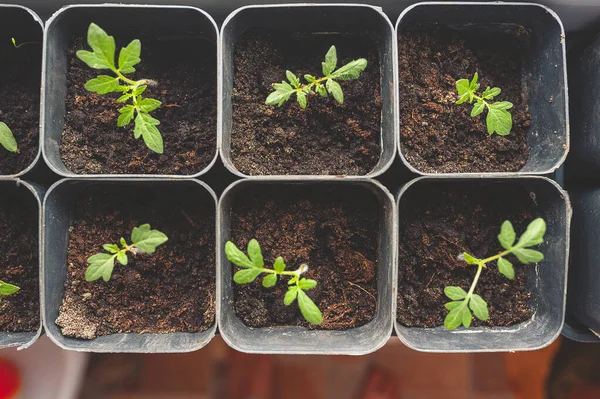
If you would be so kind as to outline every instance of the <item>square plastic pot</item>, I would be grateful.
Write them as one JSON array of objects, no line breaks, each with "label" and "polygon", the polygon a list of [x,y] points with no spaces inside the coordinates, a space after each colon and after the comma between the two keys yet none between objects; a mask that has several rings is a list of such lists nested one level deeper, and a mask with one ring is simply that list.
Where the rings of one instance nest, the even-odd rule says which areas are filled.
[{"label": "square plastic pot", "polygon": [[[218,251],[217,256],[218,268],[217,272],[218,302],[218,320],[220,334],[227,344],[236,350],[248,353],[283,354],[361,355],[375,351],[387,342],[392,333],[392,293],[395,286],[393,277],[396,273],[394,265],[394,249],[397,245],[394,223],[395,204],[392,195],[378,182],[367,179],[344,180],[331,178],[327,180],[312,181],[300,179],[291,179],[286,181],[267,179],[240,180],[229,186],[221,196],[217,218],[218,228],[217,243]],[[343,331],[327,330],[311,330],[296,326],[286,327],[252,328],[244,325],[234,311],[233,270],[232,265],[224,254],[225,243],[231,239],[231,215],[235,198],[240,195],[244,195],[244,191],[258,185],[280,192],[288,187],[300,185],[311,192],[334,186],[351,187],[358,192],[368,192],[380,205],[380,238],[377,267],[377,302],[376,315],[372,321],[360,327]]]},{"label": "square plastic pot", "polygon": [[[77,198],[90,189],[98,186],[131,188],[136,187],[149,187],[158,194],[168,192],[172,189],[186,187],[186,189],[207,198],[207,202],[214,202],[216,212],[217,200],[215,193],[204,183],[196,180],[176,181],[172,179],[64,179],[52,185],[46,194],[43,204],[43,228],[46,239],[43,250],[41,275],[42,313],[46,334],[60,347],[64,349],[87,352],[126,353],[178,353],[195,351],[205,346],[214,337],[216,330],[216,323],[207,331],[196,333],[187,333],[181,332],[160,334],[148,333],[143,334],[133,333],[122,333],[103,336],[90,340],[79,339],[64,336],[55,322],[64,296],[64,287],[67,271],[67,253],[69,237],[69,231],[77,205]],[[195,295],[198,293],[183,293],[189,295]]]},{"label": "square plastic pot", "polygon": [[[527,190],[536,201],[538,214],[547,222],[547,230],[545,236],[545,244],[542,248],[545,258],[541,264],[526,267],[527,279],[531,282],[531,304],[534,310],[534,316],[528,321],[508,327],[460,327],[453,331],[446,330],[443,326],[432,328],[405,327],[396,321],[397,297],[394,298],[394,320],[396,333],[403,343],[413,349],[426,352],[494,352],[536,350],[545,347],[554,341],[562,331],[565,315],[570,224],[572,212],[568,194],[553,181],[544,177],[514,177],[473,180],[444,177],[420,177],[406,184],[398,194],[398,215],[399,221],[403,216],[400,212],[400,205],[403,195],[409,190],[413,192],[427,185],[446,184],[451,181],[460,191],[460,184],[487,183],[519,185]],[[498,201],[507,201],[511,198],[499,198]],[[402,270],[403,264],[398,264],[398,270]]]},{"label": "square plastic pot", "polygon": [[[562,23],[557,14],[547,7],[532,3],[488,2],[426,2],[413,5],[405,9],[399,17],[396,24],[396,35],[406,27],[422,24],[444,25],[475,37],[483,33],[504,36],[507,27],[521,27],[527,32],[529,39],[522,51],[523,61],[523,74],[526,87],[528,109],[531,115],[531,125],[527,138],[529,149],[529,157],[524,167],[519,172],[470,173],[450,173],[445,175],[456,177],[473,175],[493,177],[498,176],[548,174],[557,169],[565,161],[569,148],[569,122],[566,65],[565,34]],[[398,151],[403,162],[413,172],[422,175],[439,175],[421,171],[411,165],[404,157],[399,134],[398,139]],[[397,47],[394,56],[399,56]]]},{"label": "square plastic pot", "polygon": [[[0,36],[7,39],[14,36],[20,43],[29,42],[43,43],[43,22],[37,14],[28,8],[18,5],[12,5],[0,4]],[[41,154],[41,149],[38,141],[37,153],[33,162],[21,171],[10,175],[0,175],[0,178],[5,177],[20,177],[34,168],[39,161]],[[40,51],[40,69],[42,56]],[[1,146],[0,151],[5,151]],[[40,50],[43,45],[40,44]],[[41,138],[41,130],[39,133]]]},{"label": "square plastic pot", "polygon": [[[7,178],[0,178],[0,194],[14,190],[19,190],[28,193],[34,197],[37,204],[38,212],[38,222],[39,226],[38,233],[38,248],[33,250],[38,250],[38,260],[41,265],[43,243],[44,243],[42,227],[42,200],[45,190],[40,186],[36,184],[23,181],[19,179]],[[42,318],[40,314],[39,327],[37,331],[31,332],[22,332],[18,333],[0,332],[0,349],[17,346],[20,349],[25,349],[32,345],[40,336],[42,332]],[[41,288],[40,295],[41,297]]]},{"label": "square plastic pot", "polygon": [[[264,27],[285,32],[305,32],[309,33],[336,32],[355,32],[368,33],[376,40],[380,56],[382,99],[381,140],[381,151],[380,158],[374,169],[364,176],[352,177],[375,177],[386,171],[394,160],[398,126],[396,112],[395,71],[397,67],[397,57],[393,56],[396,40],[391,23],[380,7],[358,4],[299,4],[262,5],[251,5],[237,9],[226,18],[221,30],[219,86],[221,90],[219,133],[220,153],[225,166],[233,173],[241,177],[253,177],[260,178],[265,176],[249,176],[239,171],[234,165],[231,158],[231,135],[233,119],[232,96],[234,73],[234,53],[237,42],[247,29],[254,27]],[[273,175],[272,177],[287,179],[292,175]],[[327,175],[316,175],[311,177],[327,178]]]},{"label": "square plastic pot", "polygon": [[[43,89],[42,94],[42,125],[41,129],[42,151],[45,160],[52,171],[63,177],[73,178],[90,177],[98,178],[111,177],[156,178],[165,177],[178,179],[201,176],[207,172],[216,162],[218,152],[215,146],[215,155],[211,163],[200,172],[192,175],[117,174],[75,174],[66,167],[60,158],[60,146],[66,115],[68,47],[73,34],[85,34],[90,23],[95,22],[116,37],[133,28],[154,32],[162,37],[187,36],[192,35],[205,37],[209,40],[218,43],[218,31],[216,23],[207,13],[197,8],[185,6],[176,6],[105,4],[97,5],[72,5],[61,8],[47,21],[44,33],[45,41],[42,74]],[[132,130],[124,130],[122,134],[133,134]]]}]

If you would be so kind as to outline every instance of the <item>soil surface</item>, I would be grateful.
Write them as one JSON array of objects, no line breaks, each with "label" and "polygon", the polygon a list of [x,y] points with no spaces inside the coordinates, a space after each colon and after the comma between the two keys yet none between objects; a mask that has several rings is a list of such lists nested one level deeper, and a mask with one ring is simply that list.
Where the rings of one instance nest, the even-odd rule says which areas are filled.
[{"label": "soil surface", "polygon": [[0,202],[0,229],[2,236],[0,243],[0,280],[20,287],[19,291],[12,295],[1,298],[0,307],[0,332],[36,332],[40,325],[38,239],[38,205],[32,194],[26,188],[14,189],[8,189],[8,185],[3,185],[1,189]]},{"label": "soil surface", "polygon": [[379,239],[378,203],[371,194],[360,189],[314,189],[310,194],[304,189],[288,187],[282,190],[262,185],[255,189],[247,189],[237,194],[232,213],[232,241],[245,252],[250,239],[256,238],[261,245],[266,267],[271,268],[276,257],[282,256],[287,266],[286,270],[295,270],[303,263],[308,264],[309,270],[302,276],[317,280],[318,286],[306,292],[322,312],[324,321],[320,326],[311,325],[303,318],[296,302],[289,306],[285,306],[283,299],[287,290],[287,277],[282,277],[273,288],[263,288],[261,275],[252,283],[241,285],[234,284],[235,311],[245,325],[252,327],[299,326],[320,329],[341,330],[362,326],[372,320],[376,314],[377,282],[377,254]]},{"label": "soil surface", "polygon": [[[382,107],[379,56],[376,45],[367,37],[347,35],[293,35],[271,30],[252,28],[247,31],[236,45],[234,57],[233,118],[231,145],[232,162],[238,170],[249,175],[295,175],[302,174],[325,175],[362,175],[371,171],[380,159],[381,148],[380,144]],[[344,92],[344,104],[340,105],[331,97],[309,96],[307,109],[302,110],[294,97],[280,107],[264,105],[266,98],[273,90],[272,85],[285,79],[286,69],[294,72],[299,77],[308,74],[322,77],[321,64],[331,45],[335,45],[338,57],[338,67],[358,58],[366,58],[369,64],[357,80],[339,82]]]},{"label": "soil surface", "polygon": [[18,152],[12,153],[0,146],[0,174],[16,174],[27,168],[35,159],[38,153],[39,144],[41,61],[42,48],[41,43],[26,44],[19,48],[15,48],[7,37],[0,45],[0,105],[0,121],[6,123],[11,130],[17,142]]},{"label": "soil surface", "polygon": [[[404,156],[411,165],[421,171],[430,173],[487,172],[511,172],[520,170],[526,163],[529,152],[526,140],[531,118],[528,109],[522,66],[522,43],[528,39],[522,27],[500,35],[474,35],[445,27],[415,26],[406,29],[399,33],[399,89],[401,145]],[[486,111],[478,117],[470,117],[473,104],[454,104],[458,97],[455,86],[456,79],[472,79],[475,72],[479,73],[480,92],[489,86],[502,88],[495,101],[510,101],[514,105],[510,112],[513,118],[513,128],[508,136],[488,135],[485,121]]]},{"label": "soil surface", "polygon": [[[135,66],[136,72],[127,76],[133,79],[151,79],[157,81],[158,85],[148,87],[143,96],[156,99],[162,102],[162,106],[150,114],[161,122],[158,127],[163,137],[164,153],[159,155],[147,148],[142,138],[134,139],[133,122],[124,127],[117,127],[118,111],[124,104],[116,102],[119,92],[100,95],[88,91],[83,87],[88,80],[107,72],[91,69],[75,56],[76,50],[90,48],[80,37],[73,39],[68,51],[67,92],[67,115],[60,148],[61,158],[67,168],[74,173],[101,174],[169,174],[186,175],[198,173],[213,161],[216,149],[216,83],[216,49],[214,44],[200,39],[157,40],[140,38],[142,42],[142,62]],[[119,36],[124,42],[117,41],[117,51],[131,41]]]},{"label": "soil surface", "polygon": [[[65,336],[89,339],[99,336],[126,332],[147,333],[194,332],[205,331],[215,323],[215,228],[214,203],[191,193],[188,185],[185,189],[169,189],[163,194],[140,187],[107,190],[95,188],[76,199],[77,210],[70,229],[67,261],[68,271],[63,301],[57,322]],[[92,282],[84,281],[88,257],[102,251],[102,244],[117,243],[122,236],[130,243],[131,229],[145,223],[169,236],[169,241],[159,247],[153,255],[130,255],[128,266],[115,265],[110,282],[105,283],[102,279]]]},{"label": "soil surface", "polygon": [[[402,198],[399,210],[400,227],[399,232],[399,273],[397,321],[405,326],[424,327],[434,327],[442,325],[447,312],[443,305],[450,301],[444,294],[443,289],[447,286],[459,286],[467,291],[473,280],[477,267],[458,260],[458,255],[467,252],[481,259],[503,251],[497,239],[502,221],[508,220],[512,222],[518,237],[524,232],[527,226],[537,215],[535,209],[534,196],[521,187],[511,184],[484,184],[452,183],[444,184],[414,185]],[[473,318],[473,326],[508,326],[529,320],[533,313],[531,297],[525,270],[533,265],[523,266],[514,256],[510,255],[506,258],[514,264],[515,280],[510,280],[499,273],[495,261],[483,271],[475,291],[488,303],[489,319],[485,323]]]}]

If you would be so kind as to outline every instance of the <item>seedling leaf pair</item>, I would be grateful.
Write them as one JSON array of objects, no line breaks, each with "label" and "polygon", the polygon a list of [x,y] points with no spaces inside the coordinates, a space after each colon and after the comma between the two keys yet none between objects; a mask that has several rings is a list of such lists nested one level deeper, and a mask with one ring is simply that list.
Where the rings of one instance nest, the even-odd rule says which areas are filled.
[{"label": "seedling leaf pair", "polygon": [[78,58],[92,68],[101,70],[107,69],[113,72],[116,76],[106,75],[100,75],[90,80],[85,85],[85,89],[102,95],[114,92],[123,94],[117,99],[117,102],[126,102],[131,101],[132,104],[126,105],[119,110],[120,115],[116,126],[123,127],[134,121],[134,135],[136,139],[142,137],[147,147],[151,150],[162,155],[164,151],[164,145],[162,136],[157,126],[161,123],[156,119],[151,117],[149,113],[160,107],[162,103],[157,100],[143,97],[142,94],[153,81],[145,79],[135,81],[126,77],[125,75],[135,72],[135,66],[141,62],[141,42],[136,39],[120,50],[117,65],[115,65],[115,40],[97,25],[92,22],[88,29],[88,43],[93,51],[79,50],[76,54]]},{"label": "seedling leaf pair", "polygon": [[259,276],[264,273],[266,274],[262,281],[263,288],[271,288],[277,283],[278,277],[284,275],[293,277],[288,282],[288,290],[284,297],[284,304],[288,306],[297,300],[301,312],[304,318],[311,324],[321,324],[323,320],[321,311],[312,300],[305,292],[317,286],[317,282],[311,279],[301,278],[301,275],[308,270],[308,266],[302,264],[299,269],[294,271],[286,271],[286,265],[282,257],[276,258],[272,269],[265,268],[263,255],[259,244],[257,240],[253,239],[249,241],[247,250],[248,256],[242,251],[232,242],[228,241],[225,246],[226,255],[229,261],[243,269],[237,271],[234,275],[234,281],[238,284],[244,284],[252,282]]}]

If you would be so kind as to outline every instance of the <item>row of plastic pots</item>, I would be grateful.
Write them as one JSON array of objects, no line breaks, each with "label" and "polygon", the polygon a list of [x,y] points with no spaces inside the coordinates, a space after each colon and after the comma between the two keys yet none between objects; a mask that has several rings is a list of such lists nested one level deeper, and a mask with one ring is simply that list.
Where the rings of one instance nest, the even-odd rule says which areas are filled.
[{"label": "row of plastic pots", "polygon": [[[52,170],[63,177],[89,176],[94,177],[143,177],[137,174],[77,174],[67,168],[61,159],[60,148],[66,112],[68,48],[70,37],[84,33],[90,22],[95,22],[117,36],[124,29],[134,29],[140,32],[155,31],[167,36],[182,34],[204,37],[216,44],[217,57],[218,97],[215,157],[209,165],[197,173],[170,177],[197,177],[207,172],[214,164],[219,152],[226,167],[240,177],[253,177],[239,171],[231,160],[233,65],[234,48],[242,33],[250,27],[266,27],[287,32],[354,32],[368,35],[376,41],[380,59],[382,115],[381,122],[381,153],[376,166],[362,177],[375,177],[387,170],[393,161],[397,150],[409,170],[424,175],[431,175],[413,166],[405,159],[399,137],[398,63],[397,32],[406,25],[434,23],[458,26],[476,36],[477,30],[487,26],[494,32],[506,25],[522,26],[528,34],[528,40],[523,40],[524,76],[528,77],[528,110],[531,114],[531,126],[526,140],[530,150],[527,161],[520,171],[513,173],[484,173],[490,176],[514,174],[547,174],[559,167],[566,157],[569,147],[569,133],[564,32],[558,16],[546,7],[534,4],[502,3],[421,3],[407,8],[399,18],[395,30],[388,18],[379,8],[365,5],[325,4],[301,4],[249,6],[236,10],[225,21],[220,32],[211,16],[197,8],[180,6],[140,6],[111,4],[67,6],[55,13],[44,26],[43,47],[41,134],[41,153]],[[13,34],[41,41],[42,22],[36,17],[39,32],[22,32],[26,27],[12,26],[15,12],[7,12],[5,5],[0,11],[0,18]],[[11,176],[16,178],[30,168]],[[33,13],[28,10],[17,8],[20,12]],[[470,175],[462,173],[447,173],[451,175]],[[30,24],[27,29],[37,29]]]},{"label": "row of plastic pots", "polygon": [[[395,198],[378,182],[368,179],[333,179],[314,181],[304,179],[278,180],[261,179],[241,180],[228,187],[219,200],[210,187],[197,180],[176,181],[169,179],[67,179],[57,182],[43,195],[43,189],[17,179],[0,180],[0,192],[7,193],[13,190],[28,190],[36,198],[40,211],[40,281],[41,313],[46,334],[61,347],[73,350],[103,352],[185,352],[199,349],[209,342],[218,328],[225,341],[235,349],[246,352],[274,353],[339,354],[365,354],[376,350],[388,341],[394,328],[401,341],[413,349],[435,352],[463,352],[531,350],[546,346],[560,334],[564,321],[571,208],[568,196],[555,182],[543,177],[515,177],[473,180],[421,177],[406,184]],[[178,207],[181,197],[194,197],[206,207],[213,203],[216,219],[216,321],[209,330],[199,333],[180,333],[153,334],[117,333],[86,340],[64,336],[56,322],[65,292],[67,273],[67,255],[74,213],[86,197],[111,189],[126,197],[135,191],[143,189],[154,196],[162,196],[172,202],[172,207]],[[232,214],[238,200],[258,191],[275,198],[276,194],[294,189],[319,195],[337,187],[347,191],[341,202],[352,202],[352,197],[366,195],[377,214],[379,241],[376,257],[377,280],[376,309],[373,319],[363,326],[346,330],[317,330],[300,327],[280,327],[252,328],[241,322],[235,310],[233,288],[233,267],[224,254],[224,244],[232,238]],[[536,214],[545,219],[548,227],[542,249],[545,255],[544,262],[526,270],[533,314],[527,321],[508,327],[474,327],[449,331],[442,327],[430,328],[406,327],[396,321],[398,286],[398,273],[403,271],[404,265],[398,263],[399,225],[414,210],[401,207],[405,198],[419,196],[426,190],[448,188],[448,182],[457,193],[468,189],[485,190],[492,185],[523,190],[533,199]],[[30,346],[41,333],[41,328],[35,333],[0,333],[0,346]],[[514,198],[498,198],[498,204],[479,204],[491,208]],[[195,296],[198,292],[180,292],[181,296]]]}]

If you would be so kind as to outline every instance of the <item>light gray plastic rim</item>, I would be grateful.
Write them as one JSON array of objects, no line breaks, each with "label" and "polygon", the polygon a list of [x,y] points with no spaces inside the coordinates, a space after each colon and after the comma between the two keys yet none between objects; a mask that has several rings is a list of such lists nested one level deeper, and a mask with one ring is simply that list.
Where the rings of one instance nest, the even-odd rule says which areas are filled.
[{"label": "light gray plastic rim", "polygon": [[[0,178],[17,178],[24,175],[35,167],[39,161],[41,157],[42,151],[42,115],[42,108],[40,105],[40,117],[38,123],[38,150],[35,158],[30,165],[21,171],[15,174],[7,175],[1,175],[0,173]],[[42,95],[43,87],[43,61],[44,43],[45,39],[44,30],[45,30],[44,23],[40,17],[34,11],[29,8],[20,5],[12,4],[0,4],[0,8],[18,8],[22,9],[30,14],[34,20],[38,22],[42,31],[42,70],[41,79],[40,96]],[[42,104],[41,100],[39,104]]]},{"label": "light gray plastic rim", "polygon": [[[544,181],[555,187],[559,194],[564,198],[566,213],[566,246],[564,288],[564,298],[561,311],[562,316],[561,325],[550,339],[535,347],[521,348],[510,351],[532,351],[542,349],[548,346],[552,343],[561,335],[563,330],[566,312],[566,307],[567,285],[570,242],[570,231],[572,215],[572,208],[569,195],[559,184],[552,180],[542,176],[534,176],[525,175],[521,176],[503,176],[499,178],[502,180],[537,180]],[[397,336],[402,343],[409,348],[420,352],[431,353],[480,353],[507,352],[507,349],[460,349],[450,350],[424,349],[415,347],[410,341],[406,340],[398,328],[397,315],[397,286],[398,274],[395,275],[396,279],[393,302],[393,311],[392,311],[394,330]],[[396,219],[394,223],[399,229],[399,204],[404,193],[413,185],[421,181],[435,181],[439,182],[455,180],[463,181],[480,182],[487,180],[498,180],[497,176],[480,176],[482,180],[473,180],[469,177],[461,176],[453,176],[449,175],[425,176],[418,177],[408,182],[400,189],[396,203]],[[395,258],[396,260],[396,273],[399,271],[399,245],[397,245]]]},{"label": "light gray plastic rim", "polygon": [[338,179],[374,178],[386,172],[393,164],[398,146],[399,129],[398,100],[398,78],[397,36],[393,31],[394,28],[388,16],[383,11],[381,7],[366,4],[354,3],[290,3],[286,4],[278,4],[248,5],[238,8],[229,14],[223,23],[220,30],[218,52],[219,65],[218,76],[218,88],[219,102],[217,123],[218,127],[217,133],[218,149],[224,165],[229,171],[235,175],[243,178],[259,180],[267,176],[271,179],[286,180],[293,178],[316,180],[329,180],[333,175],[247,175],[239,171],[232,163],[230,157],[223,152],[223,124],[222,97],[224,81],[223,80],[223,49],[223,33],[226,27],[237,14],[245,10],[250,9],[288,8],[303,7],[353,7],[370,9],[380,14],[388,24],[393,36],[392,41],[393,50],[392,55],[392,63],[393,71],[392,76],[393,84],[392,95],[394,127],[393,128],[395,148],[392,155],[386,164],[376,171],[372,171],[364,175],[347,175],[333,176]]},{"label": "light gray plastic rim", "polygon": [[[215,20],[205,11],[197,7],[182,5],[166,5],[120,4],[105,3],[103,4],[76,4],[63,6],[50,17],[43,28],[43,34],[44,42],[42,58],[42,84],[41,105],[40,115],[41,119],[40,126],[40,145],[43,158],[50,169],[55,173],[64,178],[96,178],[100,179],[107,178],[153,178],[184,179],[197,178],[205,174],[213,167],[217,160],[219,155],[218,146],[218,125],[217,128],[217,134],[215,154],[212,160],[204,169],[197,173],[189,175],[147,174],[76,174],[71,172],[67,173],[62,171],[47,157],[44,144],[45,142],[45,103],[46,97],[52,97],[46,91],[47,46],[45,44],[49,29],[59,14],[74,8],[141,8],[164,9],[187,9],[201,13],[212,25],[215,30],[215,34],[217,50],[217,76],[220,72],[220,53],[219,49],[220,45],[219,30]],[[217,121],[220,108],[220,87],[217,82]]]},{"label": "light gray plastic rim", "polygon": [[[505,177],[509,177],[517,175],[530,176],[546,174],[550,174],[560,167],[565,161],[568,155],[570,147],[569,99],[567,73],[567,58],[565,40],[561,42],[564,75],[563,77],[565,88],[565,113],[566,127],[565,131],[566,147],[562,157],[550,168],[544,171],[536,172],[520,172],[522,171],[510,172],[442,173],[423,172],[417,169],[406,160],[401,150],[400,135],[399,127],[396,141],[397,147],[397,151],[404,165],[412,172],[422,176],[448,176],[458,178]],[[462,2],[450,1],[446,2],[438,1],[433,1],[429,2],[420,2],[409,6],[402,11],[397,20],[395,26],[395,36],[397,42],[398,30],[400,23],[404,16],[410,12],[415,8],[423,6],[447,6],[451,5],[464,6],[480,6],[484,5],[501,6],[513,6],[536,7],[542,8],[549,14],[553,16],[560,26],[562,37],[565,37],[565,31],[562,21],[556,12],[544,5],[531,2],[510,2],[494,1],[484,2],[480,1],[468,2]],[[396,93],[396,99],[395,103],[398,108],[396,114],[399,123],[399,75],[398,66],[397,64],[395,69]],[[396,44],[395,51],[396,64],[398,57],[398,47]]]},{"label": "light gray plastic rim", "polygon": [[[220,304],[218,300],[215,301],[215,318],[214,323],[206,332],[208,333],[205,341],[196,346],[185,350],[163,351],[159,352],[146,350],[142,348],[135,350],[120,351],[116,352],[109,349],[99,349],[90,350],[73,348],[68,345],[64,345],[56,339],[52,332],[45,327],[49,324],[45,316],[45,307],[46,309],[44,278],[45,273],[44,242],[44,247],[40,246],[41,251],[40,258],[40,292],[41,316],[40,320],[45,329],[47,335],[53,343],[63,349],[78,352],[107,353],[190,353],[201,349],[210,343],[216,334],[218,323],[218,316],[220,312]],[[41,220],[40,227],[42,231],[45,230],[46,210],[46,200],[53,191],[62,184],[67,182],[76,181],[96,183],[117,183],[121,182],[132,183],[138,182],[147,183],[157,182],[178,183],[195,183],[203,187],[210,195],[213,198],[217,214],[215,218],[215,237],[217,237],[219,232],[218,217],[218,199],[216,194],[209,185],[200,180],[195,179],[177,180],[165,177],[161,178],[66,178],[58,181],[51,186],[45,193],[41,207]],[[215,265],[216,279],[216,295],[218,299],[219,288],[218,265]],[[219,255],[219,251],[216,247],[216,256],[215,260],[217,260]]]}]

